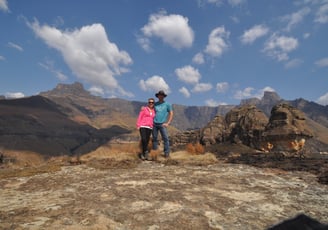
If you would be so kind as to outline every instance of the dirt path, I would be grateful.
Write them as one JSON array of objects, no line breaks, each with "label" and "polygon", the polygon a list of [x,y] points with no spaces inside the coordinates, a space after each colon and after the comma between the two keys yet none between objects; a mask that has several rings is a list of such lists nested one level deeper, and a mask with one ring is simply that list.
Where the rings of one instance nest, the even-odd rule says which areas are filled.
[{"label": "dirt path", "polygon": [[231,164],[219,163],[208,166],[196,166],[166,165],[154,162],[141,162],[133,167],[127,168],[118,167],[110,169],[100,170],[86,165],[68,166],[62,167],[61,171],[36,175],[28,177],[16,177],[0,180],[0,229],[147,229],[151,230],[164,229],[264,229],[285,219],[293,217],[299,213],[303,213],[322,222],[328,220],[328,185],[318,184],[315,175],[304,172],[287,172],[276,169],[263,169],[240,164]]}]

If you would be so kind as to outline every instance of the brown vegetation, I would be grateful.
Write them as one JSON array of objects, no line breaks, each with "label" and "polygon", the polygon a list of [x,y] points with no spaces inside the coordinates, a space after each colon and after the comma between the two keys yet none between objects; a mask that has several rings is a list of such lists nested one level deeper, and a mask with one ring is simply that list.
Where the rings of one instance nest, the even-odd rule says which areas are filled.
[{"label": "brown vegetation", "polygon": [[200,155],[198,154],[203,154],[205,153],[205,149],[203,145],[199,143],[195,143],[195,144],[192,143],[188,143],[186,146],[186,151],[191,154]]}]

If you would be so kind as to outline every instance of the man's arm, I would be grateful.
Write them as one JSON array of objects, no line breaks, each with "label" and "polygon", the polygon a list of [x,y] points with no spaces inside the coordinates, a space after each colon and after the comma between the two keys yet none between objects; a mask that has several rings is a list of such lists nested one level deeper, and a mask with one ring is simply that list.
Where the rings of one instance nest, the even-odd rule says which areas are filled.
[{"label": "man's arm", "polygon": [[171,122],[173,118],[173,111],[170,111],[169,114],[167,122],[165,124],[166,126],[170,125]]}]

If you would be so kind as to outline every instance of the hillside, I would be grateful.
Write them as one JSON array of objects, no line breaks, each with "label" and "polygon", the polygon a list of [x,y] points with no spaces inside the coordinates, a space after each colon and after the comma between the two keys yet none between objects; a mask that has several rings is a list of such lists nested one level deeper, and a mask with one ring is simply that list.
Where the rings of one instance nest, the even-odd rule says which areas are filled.
[{"label": "hillside", "polygon": [[60,155],[83,154],[92,151],[109,140],[116,135],[130,132],[118,126],[105,129],[97,129],[87,124],[81,124],[69,119],[60,107],[52,101],[46,98],[39,96],[33,96],[28,98],[5,100],[0,100],[0,143],[1,149],[7,149],[25,151],[30,151],[40,153],[44,155]]}]

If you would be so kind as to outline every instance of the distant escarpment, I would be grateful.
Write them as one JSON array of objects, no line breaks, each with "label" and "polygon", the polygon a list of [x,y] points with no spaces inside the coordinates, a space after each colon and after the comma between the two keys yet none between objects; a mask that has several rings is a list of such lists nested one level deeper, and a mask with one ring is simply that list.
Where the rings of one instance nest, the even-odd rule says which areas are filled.
[{"label": "distant escarpment", "polygon": [[[103,98],[90,94],[81,83],[76,82],[72,84],[59,84],[53,89],[35,96],[18,99],[10,99],[0,98],[0,149],[12,149],[33,151],[48,155],[73,154],[82,154],[92,150],[109,141],[124,142],[136,141],[140,138],[136,128],[136,120],[141,107],[145,105],[145,102],[124,100],[119,98]],[[216,107],[202,106],[188,106],[173,104],[174,118],[169,129],[173,145],[199,142],[207,146],[222,143],[236,143],[255,149],[264,149],[269,142],[273,149],[279,149],[281,144],[274,142],[282,138],[287,142],[298,141],[306,139],[306,146],[312,145],[314,150],[325,150],[328,142],[328,106],[324,106],[301,99],[286,101],[282,99],[274,92],[265,92],[262,99],[254,98],[241,101],[240,105],[220,105]]]}]

